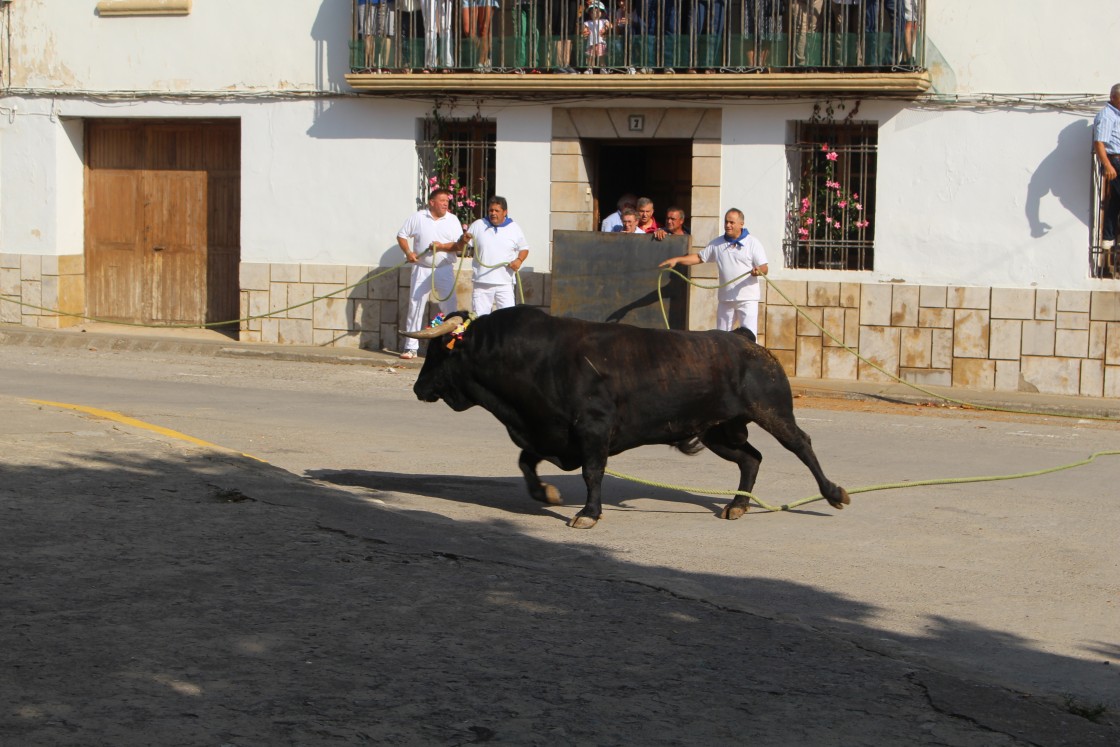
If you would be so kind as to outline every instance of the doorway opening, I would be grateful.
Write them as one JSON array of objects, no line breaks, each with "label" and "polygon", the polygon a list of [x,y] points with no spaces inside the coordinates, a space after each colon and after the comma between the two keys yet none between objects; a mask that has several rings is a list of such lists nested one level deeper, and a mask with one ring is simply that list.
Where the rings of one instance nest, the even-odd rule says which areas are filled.
[{"label": "doorway opening", "polygon": [[617,140],[584,140],[583,149],[591,177],[594,202],[594,227],[598,228],[602,220],[616,210],[618,198],[627,193],[650,198],[654,204],[656,222],[664,227],[666,211],[671,207],[680,207],[690,219],[692,214],[692,166],[693,156],[691,140],[649,140],[621,141]]}]

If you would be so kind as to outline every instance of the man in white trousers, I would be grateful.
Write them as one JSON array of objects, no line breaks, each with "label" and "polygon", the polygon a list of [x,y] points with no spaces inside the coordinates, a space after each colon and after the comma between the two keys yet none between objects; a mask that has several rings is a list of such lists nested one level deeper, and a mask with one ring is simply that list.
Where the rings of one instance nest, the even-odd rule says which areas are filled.
[{"label": "man in white trousers", "polygon": [[[457,216],[449,211],[451,193],[445,189],[436,189],[429,194],[428,207],[411,215],[397,234],[397,241],[407,260],[412,265],[406,327],[410,332],[422,329],[425,323],[424,314],[434,278],[435,290],[440,310],[446,313],[456,310],[454,266],[455,253],[462,245],[459,240],[463,235],[462,226]],[[407,337],[400,358],[413,360],[418,354],[419,340]],[[431,248],[431,252],[424,254],[424,250]],[[410,249],[409,238],[413,242]]]},{"label": "man in white trousers", "polygon": [[467,230],[474,245],[472,311],[477,315],[489,314],[494,309],[506,308],[515,305],[514,293],[515,273],[522,265],[529,253],[529,248],[522,230],[518,224],[508,217],[508,204],[506,198],[495,195],[490,198],[487,204],[487,216],[474,222]]},{"label": "man in white trousers", "polygon": [[761,295],[758,276],[768,274],[767,258],[761,242],[744,227],[744,213],[733,207],[725,215],[725,233],[709,242],[699,253],[670,258],[658,266],[671,268],[678,264],[693,265],[703,262],[716,262],[720,287],[718,291],[717,329],[731,331],[737,323],[757,336],[758,305]]}]

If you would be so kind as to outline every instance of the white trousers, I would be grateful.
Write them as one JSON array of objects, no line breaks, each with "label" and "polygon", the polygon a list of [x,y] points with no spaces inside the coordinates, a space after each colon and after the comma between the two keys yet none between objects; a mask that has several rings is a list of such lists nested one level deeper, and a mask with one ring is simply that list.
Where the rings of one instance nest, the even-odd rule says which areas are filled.
[{"label": "white trousers", "polygon": [[[434,271],[435,279],[435,294],[440,298],[448,297],[438,303],[440,311],[447,313],[457,310],[457,300],[454,292],[454,265],[447,263],[434,269],[415,263],[411,269],[409,300],[406,322],[406,331],[418,331],[426,327],[425,311],[432,288],[432,276]],[[405,337],[404,350],[416,352],[419,348],[419,341],[413,338]]]},{"label": "white trousers", "polygon": [[[452,51],[454,10],[452,0],[424,0],[421,7],[425,30],[425,67],[430,69],[438,67],[451,68],[455,66]],[[442,56],[442,63],[437,59]]]},{"label": "white trousers", "polygon": [[750,329],[757,337],[758,300],[749,300],[745,301],[719,301],[717,311],[717,330],[732,331],[736,325]]},{"label": "white trousers", "polygon": [[481,285],[477,284],[473,286],[472,297],[472,311],[479,316],[489,314],[492,310],[510,307],[515,304],[513,285],[508,284],[490,285]]}]

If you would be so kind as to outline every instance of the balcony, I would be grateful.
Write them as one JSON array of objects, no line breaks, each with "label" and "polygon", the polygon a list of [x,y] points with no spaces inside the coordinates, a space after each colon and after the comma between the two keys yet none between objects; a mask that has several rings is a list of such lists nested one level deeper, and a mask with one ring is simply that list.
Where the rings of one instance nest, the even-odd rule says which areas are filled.
[{"label": "balcony", "polygon": [[819,0],[639,0],[631,9],[629,0],[513,0],[465,0],[472,3],[491,2],[495,5],[463,7],[463,0],[354,0],[348,83],[358,91],[391,95],[456,93],[497,97],[538,97],[544,95],[614,97],[660,95],[695,98],[736,95],[857,94],[913,96],[928,90],[931,81],[924,65],[924,4],[913,0],[858,0],[850,4]]}]

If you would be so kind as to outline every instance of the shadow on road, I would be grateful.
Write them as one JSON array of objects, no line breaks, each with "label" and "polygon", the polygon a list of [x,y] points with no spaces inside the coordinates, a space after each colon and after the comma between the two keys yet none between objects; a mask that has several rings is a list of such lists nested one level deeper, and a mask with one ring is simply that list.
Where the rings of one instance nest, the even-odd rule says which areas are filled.
[{"label": "shadow on road", "polygon": [[[395,510],[373,502],[368,492],[307,481],[270,466],[200,450],[154,450],[141,439],[107,449],[95,438],[47,452],[30,443],[6,445],[0,492],[0,592],[4,600],[0,640],[7,664],[0,682],[0,744],[389,743],[464,744],[495,740],[511,744],[1110,744],[1117,730],[1073,716],[1048,701],[1024,697],[878,646],[874,607],[801,584],[657,570],[654,576],[558,532],[556,542],[530,538],[507,524],[453,522],[433,513]],[[442,500],[479,500],[515,513],[540,510],[524,496],[521,480],[320,472],[319,479],[374,490],[415,492]],[[941,646],[967,645],[1042,667],[1088,668],[1087,664],[1048,654],[1007,633],[940,619],[927,636]],[[782,606],[757,615],[670,589],[728,590],[727,599],[782,599]],[[823,610],[844,636],[825,634],[796,620]],[[688,510],[713,510],[710,500],[677,499]],[[582,494],[578,477],[560,477],[569,496]],[[1116,656],[1115,643],[1101,642],[1102,651]]]}]

